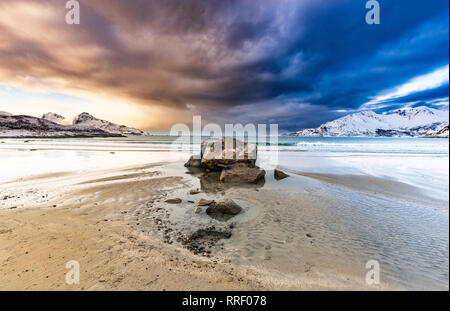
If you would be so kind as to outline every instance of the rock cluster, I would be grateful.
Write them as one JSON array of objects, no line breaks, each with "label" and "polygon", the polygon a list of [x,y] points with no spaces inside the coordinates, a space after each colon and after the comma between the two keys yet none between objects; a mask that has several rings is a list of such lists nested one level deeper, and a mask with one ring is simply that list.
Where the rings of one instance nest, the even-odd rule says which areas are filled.
[{"label": "rock cluster", "polygon": [[219,172],[220,174],[214,174],[214,178],[218,177],[218,181],[225,183],[256,183],[264,179],[266,172],[255,165],[257,157],[257,146],[253,144],[243,142],[233,138],[227,137],[220,139],[215,138],[205,140],[202,144],[200,158],[198,159],[191,157],[185,166],[189,168],[199,168],[204,169],[206,173]]},{"label": "rock cluster", "polygon": [[211,252],[210,249],[214,247],[217,242],[222,239],[228,239],[232,236],[231,231],[223,231],[215,228],[214,226],[207,228],[198,230],[189,236],[185,238],[180,239],[181,244],[185,246],[189,250],[195,254],[210,257]]}]

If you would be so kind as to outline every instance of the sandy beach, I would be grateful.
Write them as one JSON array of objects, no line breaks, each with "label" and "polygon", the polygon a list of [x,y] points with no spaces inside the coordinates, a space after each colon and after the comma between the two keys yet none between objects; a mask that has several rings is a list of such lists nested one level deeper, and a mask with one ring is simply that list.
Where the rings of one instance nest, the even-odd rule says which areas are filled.
[{"label": "sandy beach", "polygon": [[[76,140],[24,141],[12,140],[5,143],[2,150],[4,172],[0,185],[0,290],[359,290],[412,289],[431,286],[442,289],[441,275],[445,281],[445,271],[427,268],[428,256],[416,253],[417,248],[428,250],[437,263],[448,259],[444,225],[417,227],[414,212],[420,210],[421,215],[439,215],[437,225],[443,222],[438,207],[445,204],[445,198],[403,181],[369,175],[354,174],[348,169],[349,174],[304,171],[282,158],[289,179],[275,180],[273,168],[268,167],[264,182],[249,186],[230,186],[200,178],[199,173],[183,167],[190,153],[159,150],[148,149],[145,141],[131,144],[125,139],[124,146],[108,140]],[[202,199],[219,201],[230,197],[242,206],[244,211],[226,222],[212,218],[197,203]],[[383,269],[382,284],[368,285],[365,280],[367,260],[378,259]],[[67,261],[76,260],[80,265],[80,285],[66,285]],[[418,239],[404,233],[416,226],[418,234],[431,238]],[[303,157],[302,164],[314,168],[313,158]],[[420,269],[397,271],[398,266],[404,269],[409,264]],[[333,162],[328,161],[329,170],[339,164],[339,157]],[[176,204],[167,203],[169,199],[179,199]],[[8,166],[8,160],[18,164]],[[411,244],[408,248],[398,246]]]},{"label": "sandy beach", "polygon": [[[285,278],[251,267],[241,267],[227,261],[195,255],[181,247],[165,243],[148,233],[149,224],[146,216],[148,202],[160,202],[172,192],[189,190],[188,183],[177,177],[157,177],[163,173],[156,170],[165,167],[161,165],[156,167],[148,166],[124,170],[113,177],[109,172],[105,172],[109,177],[97,178],[101,172],[95,172],[96,178],[80,181],[86,177],[73,174],[49,174],[37,176],[7,184],[10,198],[2,199],[7,201],[23,195],[16,185],[34,186],[45,185],[33,194],[45,198],[45,202],[23,208],[8,207],[0,210],[0,274],[2,280],[0,290],[234,290],[331,289],[337,287],[343,289],[358,289],[361,285],[354,281],[341,280],[340,284],[308,276],[312,266],[304,265],[305,276],[303,280]],[[69,260],[79,260],[81,268],[81,285],[69,285],[65,284],[66,264]],[[74,189],[60,193],[56,190],[61,184]],[[11,189],[17,189],[15,194]]]},{"label": "sandy beach", "polygon": [[[260,289],[264,287],[262,280],[249,272],[234,268],[229,264],[220,264],[192,256],[186,251],[166,245],[141,233],[128,223],[134,221],[133,213],[140,203],[131,199],[138,199],[140,191],[146,190],[145,198],[155,198],[165,193],[163,189],[178,184],[179,178],[161,178],[139,181],[122,181],[130,175],[119,175],[108,180],[118,179],[120,182],[107,186],[88,186],[73,193],[68,193],[66,198],[50,201],[38,207],[31,207],[24,209],[2,209],[0,217],[1,229],[0,234],[1,290],[152,290],[245,289]],[[81,270],[81,284],[73,286],[65,284],[66,262],[73,259],[80,262]],[[48,181],[62,176],[45,176],[40,178],[31,178],[32,181]],[[99,184],[99,179],[91,180],[92,184]],[[151,175],[151,173],[141,173],[141,177]]]}]

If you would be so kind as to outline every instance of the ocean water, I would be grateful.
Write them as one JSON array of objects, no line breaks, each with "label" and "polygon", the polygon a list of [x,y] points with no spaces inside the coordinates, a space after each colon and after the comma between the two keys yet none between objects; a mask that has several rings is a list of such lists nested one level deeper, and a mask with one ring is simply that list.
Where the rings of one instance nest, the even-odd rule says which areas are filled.
[{"label": "ocean water", "polygon": [[[352,137],[298,137],[280,136],[276,138],[278,150],[284,152],[346,152],[369,153],[414,154],[436,154],[449,155],[449,140],[437,138],[374,138]],[[110,149],[129,151],[167,151],[177,148],[183,148],[187,150],[199,150],[199,146],[193,143],[201,138],[188,136],[178,137],[163,135],[157,136],[134,137],[114,138],[66,138],[62,139],[42,138],[30,139],[8,138],[0,139],[0,149],[38,147],[42,149],[72,149],[80,147],[84,150],[102,150],[106,151]],[[252,137],[245,140],[258,144],[260,150],[266,150],[271,141],[271,137],[264,137],[259,140]]]},{"label": "ocean water", "polygon": [[[449,172],[449,139],[393,138],[356,138],[286,137],[280,136],[276,146],[266,146],[270,138],[265,138],[265,143],[259,144],[258,159],[259,165],[265,168],[279,167],[307,173],[348,174],[366,175],[392,179],[424,188],[433,196],[448,201]],[[117,152],[117,157],[102,158],[102,165],[114,167],[119,163],[129,161],[139,163],[158,160],[179,161],[186,159],[187,154],[198,153],[200,149],[192,137],[161,136],[123,138],[61,139],[0,139],[0,157],[2,169],[0,181],[34,174],[72,170],[83,170],[98,166],[98,157],[102,157],[105,152]],[[25,151],[36,150],[32,157]],[[41,165],[35,165],[37,157]],[[250,137],[251,143],[256,141]]]},{"label": "ocean water", "polygon": [[[323,266],[327,266],[326,258],[353,258],[363,272],[365,260],[376,259],[381,263],[383,280],[407,289],[448,289],[449,279],[449,139],[394,138],[330,138],[278,137],[277,146],[268,146],[264,143],[259,143],[258,164],[269,172],[264,188],[283,198],[292,195],[294,201],[300,197],[306,203],[290,204],[286,206],[259,206],[261,216],[244,226],[238,227],[229,245],[235,262],[283,270],[294,275],[300,262],[304,266],[323,259]],[[0,183],[35,175],[74,171],[80,172],[98,169],[105,169],[160,162],[172,162],[184,173],[182,164],[193,153],[199,152],[199,144],[193,144],[192,137],[160,136],[129,138],[59,139],[0,139]],[[299,253],[297,249],[305,242],[298,232],[306,228],[314,234],[316,247],[308,254]],[[276,183],[270,173],[275,166],[291,174],[291,178]],[[264,251],[269,242],[271,251]]]}]

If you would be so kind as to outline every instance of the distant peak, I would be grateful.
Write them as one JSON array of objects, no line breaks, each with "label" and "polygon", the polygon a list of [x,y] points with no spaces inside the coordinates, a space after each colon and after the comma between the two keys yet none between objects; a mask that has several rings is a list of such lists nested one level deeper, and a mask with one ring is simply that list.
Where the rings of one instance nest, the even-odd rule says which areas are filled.
[{"label": "distant peak", "polygon": [[365,111],[356,112],[345,116],[341,118],[348,118],[363,117],[373,117],[378,115],[374,112],[369,110],[365,110]]},{"label": "distant peak", "polygon": [[0,112],[0,116],[12,116],[12,114],[7,112],[1,111]]},{"label": "distant peak", "polygon": [[55,113],[50,112],[48,113],[43,114],[42,119],[43,119],[59,124],[66,118],[60,115]]},{"label": "distant peak", "polygon": [[85,122],[85,121],[94,120],[99,120],[90,114],[86,112],[83,112],[76,116],[75,117],[73,121],[73,125],[79,124]]},{"label": "distant peak", "polygon": [[124,125],[116,124],[105,120],[99,119],[86,112],[83,112],[74,118],[73,123],[74,126],[86,128],[98,128],[107,132],[112,133],[122,134],[129,135],[143,135],[146,133],[138,129],[128,127]]},{"label": "distant peak", "polygon": [[89,117],[94,118],[92,115],[86,112],[83,112],[81,113],[74,118],[78,118]]},{"label": "distant peak", "polygon": [[51,112],[43,114],[42,118],[45,118],[50,116],[59,118],[64,119],[65,119],[64,117],[56,113]]},{"label": "distant peak", "polygon": [[93,116],[87,112],[83,112],[78,115],[79,116]]},{"label": "distant peak", "polygon": [[373,111],[369,110],[364,110],[366,111],[362,111],[358,113],[356,113],[364,116],[370,116],[375,115],[377,114]]},{"label": "distant peak", "polygon": [[431,108],[424,106],[421,106],[417,107],[404,107],[393,111],[390,113],[397,114],[404,116],[412,115],[425,114],[432,115],[434,114],[433,109],[429,109]]}]

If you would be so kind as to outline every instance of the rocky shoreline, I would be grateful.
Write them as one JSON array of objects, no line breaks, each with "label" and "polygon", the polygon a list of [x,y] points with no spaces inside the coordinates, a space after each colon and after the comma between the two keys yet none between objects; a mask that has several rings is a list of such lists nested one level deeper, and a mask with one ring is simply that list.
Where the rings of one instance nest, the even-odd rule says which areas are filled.
[{"label": "rocky shoreline", "polygon": [[[218,250],[222,247],[220,241],[231,237],[236,224],[235,217],[239,215],[244,218],[249,208],[241,206],[237,201],[227,196],[226,190],[234,187],[241,188],[257,188],[264,186],[266,171],[256,166],[257,146],[226,137],[221,139],[209,139],[204,141],[201,146],[201,153],[197,160],[193,155],[184,166],[189,169],[186,173],[198,178],[202,189],[192,189],[178,197],[167,198],[163,196],[147,204],[155,227],[155,231],[164,243],[170,244],[177,243],[194,254],[206,257],[214,257],[218,255]],[[199,222],[194,230],[187,230],[171,220],[171,211],[185,211],[184,217],[189,218],[191,222]],[[289,177],[283,172],[275,169],[274,177],[279,180]]]}]

